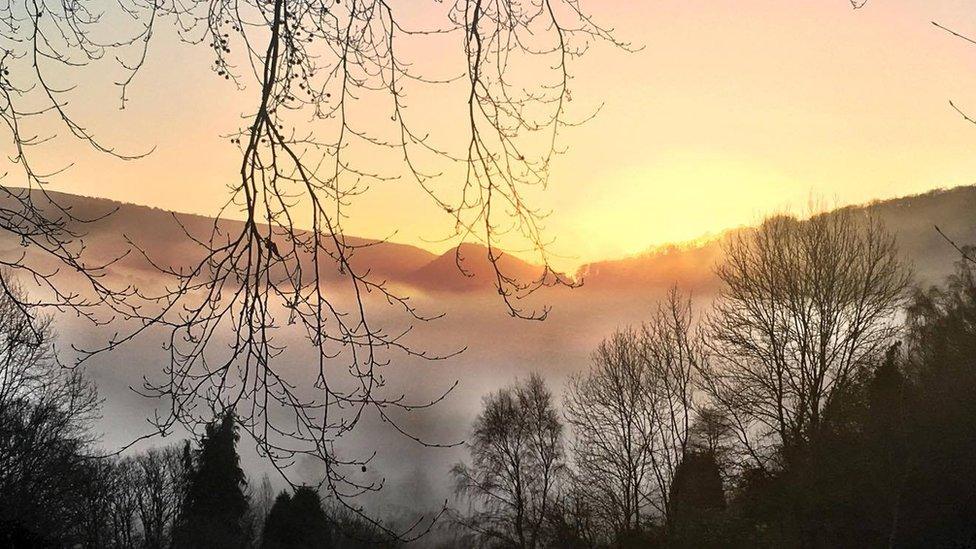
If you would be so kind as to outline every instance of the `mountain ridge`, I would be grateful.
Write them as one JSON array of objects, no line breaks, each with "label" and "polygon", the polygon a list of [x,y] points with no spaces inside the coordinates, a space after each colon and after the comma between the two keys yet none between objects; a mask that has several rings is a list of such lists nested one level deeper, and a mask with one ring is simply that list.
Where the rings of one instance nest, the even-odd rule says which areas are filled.
[{"label": "mountain ridge", "polygon": [[[156,207],[48,190],[49,195],[79,217],[98,219],[83,226],[87,245],[98,255],[106,257],[118,249],[124,235],[144,250],[150,251],[158,263],[177,264],[199,252],[199,247],[183,235],[176,235],[184,229],[200,237],[213,229],[215,219],[204,215],[171,211]],[[945,272],[944,266],[930,268],[955,251],[934,228],[937,224],[947,236],[963,246],[976,240],[976,186],[968,185],[836,208],[840,210],[857,209],[874,212],[894,234],[903,253],[912,259],[923,280],[934,281]],[[381,279],[430,292],[469,292],[492,288],[495,276],[483,244],[463,243],[438,254],[415,245],[348,235],[345,239],[356,247],[351,259],[353,264]],[[657,246],[635,255],[590,262],[579,267],[574,275],[586,288],[611,291],[666,286],[680,280],[683,287],[709,292],[718,288],[713,268],[722,257],[722,242],[730,235],[750,227],[735,227],[709,238]],[[498,262],[505,274],[521,281],[532,281],[542,273],[543,267],[510,254],[502,254]],[[232,231],[244,222],[221,218],[217,223],[221,230]]]}]

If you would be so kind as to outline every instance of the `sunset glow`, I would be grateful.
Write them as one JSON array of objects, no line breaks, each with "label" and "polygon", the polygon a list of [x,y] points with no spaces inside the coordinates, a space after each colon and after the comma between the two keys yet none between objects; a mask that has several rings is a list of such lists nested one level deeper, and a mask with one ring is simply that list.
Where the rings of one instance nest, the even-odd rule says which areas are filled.
[{"label": "sunset glow", "polygon": [[[976,155],[971,154],[976,130],[948,106],[949,99],[976,110],[968,99],[976,85],[973,48],[931,24],[932,19],[967,31],[966,3],[946,0],[894,7],[875,1],[856,11],[844,0],[797,4],[775,0],[701,2],[591,2],[595,16],[642,50],[631,54],[596,44],[574,69],[574,106],[581,117],[599,107],[598,116],[580,127],[565,128],[559,137],[567,152],[555,161],[547,193],[532,194],[534,205],[553,211],[546,224],[559,265],[569,268],[590,260],[634,253],[656,244],[690,239],[753,221],[773,209],[801,209],[812,195],[841,205],[970,183],[976,170]],[[55,153],[76,149],[73,169],[53,181],[53,189],[209,215],[227,198],[226,187],[238,170],[239,152],[219,136],[240,127],[240,114],[249,112],[252,89],[240,92],[210,71],[206,53],[162,36],[150,51],[146,70],[131,87],[124,112],[115,101],[97,101],[118,92],[108,84],[75,103],[107,143],[127,138],[135,153],[157,147],[146,159],[124,163],[90,153],[78,144],[59,143]],[[411,179],[373,184],[369,193],[354,200],[345,229],[351,234],[392,239],[441,251],[454,242],[439,242],[452,231],[451,218],[438,211]],[[428,125],[441,134],[464,140],[464,125],[444,116]],[[446,94],[439,98],[409,97],[417,109],[439,108],[446,97],[463,109],[464,94]],[[436,72],[452,73],[452,58],[427,49]],[[401,173],[395,158],[377,166],[379,172]]]}]

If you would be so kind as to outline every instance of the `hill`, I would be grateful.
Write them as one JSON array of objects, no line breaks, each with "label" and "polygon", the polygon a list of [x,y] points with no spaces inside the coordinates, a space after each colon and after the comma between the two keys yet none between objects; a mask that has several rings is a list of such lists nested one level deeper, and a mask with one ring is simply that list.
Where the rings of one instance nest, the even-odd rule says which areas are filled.
[{"label": "hill", "polygon": [[[958,245],[976,244],[976,186],[964,186],[950,189],[934,190],[926,193],[842,208],[863,210],[879,217],[893,234],[904,257],[914,266],[917,280],[921,283],[934,283],[949,273],[958,257],[958,253],[935,228],[937,226]],[[742,228],[730,230],[713,239],[684,245],[674,244],[656,248],[636,256],[592,263],[582,267],[577,275],[584,278],[584,287],[608,291],[655,287],[680,281],[683,287],[708,293],[717,289],[718,282],[713,275],[714,267],[722,258],[722,240]]]},{"label": "hill", "polygon": [[[214,226],[214,220],[205,216],[169,212],[157,208],[53,192],[51,196],[75,216],[96,221],[79,225],[78,230],[84,234],[87,260],[94,263],[115,257],[127,247],[126,238],[149,253],[155,262],[165,265],[187,265],[202,254],[202,249],[183,234],[184,229],[197,238],[207,238]],[[965,186],[844,208],[866,210],[880,217],[894,234],[905,257],[914,264],[919,280],[926,283],[934,282],[949,272],[958,253],[935,229],[936,225],[959,245],[976,242],[976,186]],[[348,236],[346,241],[357,247],[351,262],[379,279],[429,292],[462,293],[492,289],[495,276],[483,245],[466,243],[439,255],[415,246]],[[722,241],[732,230],[709,240],[661,246],[635,256],[595,262],[581,266],[575,276],[585,284],[580,292],[628,292],[663,288],[679,280],[682,286],[697,293],[709,294],[718,289],[713,267],[722,259]],[[505,253],[499,262],[505,273],[517,279],[528,281],[539,277],[542,267]],[[116,267],[138,272],[152,269],[136,253]],[[21,253],[20,242],[0,235],[0,252]],[[240,229],[241,221],[220,220],[216,226],[230,234]]]}]

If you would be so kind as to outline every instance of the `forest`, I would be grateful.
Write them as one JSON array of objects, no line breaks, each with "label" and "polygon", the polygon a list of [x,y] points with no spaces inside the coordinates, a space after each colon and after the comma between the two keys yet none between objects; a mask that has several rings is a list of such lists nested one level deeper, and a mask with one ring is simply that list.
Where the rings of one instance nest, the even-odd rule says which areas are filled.
[{"label": "forest", "polygon": [[[773,215],[756,228],[730,236],[717,271],[723,287],[713,304],[698,304],[676,286],[642,324],[618,329],[593,350],[589,369],[575,373],[558,393],[537,373],[486,395],[465,445],[468,456],[449,471],[456,493],[435,521],[407,539],[385,520],[333,496],[328,486],[292,485],[276,494],[269,479],[248,479],[240,464],[235,410],[212,410],[212,420],[196,439],[139,452],[105,456],[90,425],[99,412],[99,394],[82,372],[58,364],[51,320],[25,314],[11,298],[0,305],[0,547],[245,547],[282,548],[399,546],[532,548],[723,547],[963,547],[976,546],[976,404],[971,396],[976,392],[976,267],[968,248],[960,248],[956,273],[932,288],[919,287],[893,236],[871,214],[849,209],[800,218]],[[15,281],[5,276],[4,284],[21,293]]]}]

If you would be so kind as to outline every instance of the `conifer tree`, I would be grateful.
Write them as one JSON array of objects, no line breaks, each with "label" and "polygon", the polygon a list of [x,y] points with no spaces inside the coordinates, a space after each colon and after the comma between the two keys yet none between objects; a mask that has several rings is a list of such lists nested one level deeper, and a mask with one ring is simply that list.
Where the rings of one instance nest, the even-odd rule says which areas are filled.
[{"label": "conifer tree", "polygon": [[671,488],[668,524],[671,545],[675,547],[717,547],[722,545],[718,521],[720,514],[725,508],[726,504],[720,468],[713,453],[706,451],[692,451],[687,453],[677,467]]},{"label": "conifer tree", "polygon": [[236,447],[238,439],[233,412],[228,412],[209,425],[196,453],[190,476],[176,546],[188,548],[236,549],[246,545],[249,536],[245,524],[248,507],[248,499],[245,493],[246,479],[240,465]]},{"label": "conifer tree", "polygon": [[262,549],[316,549],[332,547],[330,530],[327,516],[323,510],[319,494],[310,487],[302,486],[295,490],[294,496],[289,496],[286,491],[279,494],[268,515],[264,530]]}]

